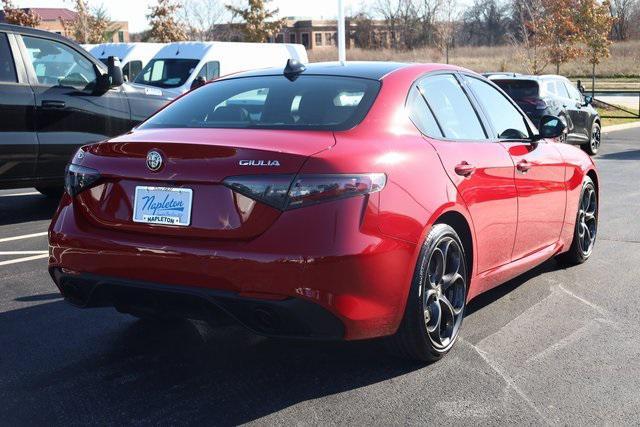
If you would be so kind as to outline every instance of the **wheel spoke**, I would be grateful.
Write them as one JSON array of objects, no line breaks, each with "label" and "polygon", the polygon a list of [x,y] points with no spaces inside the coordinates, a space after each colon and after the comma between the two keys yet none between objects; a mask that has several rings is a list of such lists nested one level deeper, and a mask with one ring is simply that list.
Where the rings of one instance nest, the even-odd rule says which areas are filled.
[{"label": "wheel spoke", "polygon": [[[431,334],[437,331],[439,331],[441,323],[442,317],[442,311],[440,305],[434,298],[427,308],[430,312],[430,323],[427,323],[427,331]],[[439,339],[439,332],[438,334],[437,334]]]},{"label": "wheel spoke", "polygon": [[443,277],[446,259],[445,260],[444,254],[440,248],[436,247],[433,252],[430,259],[428,269],[428,281],[431,287],[434,288],[438,285]]}]

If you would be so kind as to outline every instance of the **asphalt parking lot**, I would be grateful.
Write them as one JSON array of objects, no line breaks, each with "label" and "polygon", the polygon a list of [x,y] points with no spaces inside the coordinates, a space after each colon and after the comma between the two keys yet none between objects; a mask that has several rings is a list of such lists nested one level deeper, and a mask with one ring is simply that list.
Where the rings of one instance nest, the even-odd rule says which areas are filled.
[{"label": "asphalt parking lot", "polygon": [[62,301],[46,270],[46,229],[56,205],[31,189],[0,191],[0,424],[104,424],[234,424],[252,422],[259,424],[468,424],[487,423],[636,424],[640,418],[640,221],[640,128],[606,134],[598,160],[602,191],[599,236],[592,259],[577,268],[561,269],[553,260],[472,302],[458,343],[445,360],[427,367],[387,357],[379,342],[323,343],[271,340],[252,335],[237,327],[214,329],[200,323],[156,324],[137,320],[110,309],[78,310]]}]

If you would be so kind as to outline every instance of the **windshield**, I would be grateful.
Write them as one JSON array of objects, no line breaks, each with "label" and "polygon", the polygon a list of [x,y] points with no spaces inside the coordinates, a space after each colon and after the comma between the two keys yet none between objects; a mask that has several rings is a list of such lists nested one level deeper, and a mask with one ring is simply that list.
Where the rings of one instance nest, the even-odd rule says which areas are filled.
[{"label": "windshield", "polygon": [[173,88],[181,86],[185,83],[192,73],[200,60],[188,59],[153,59],[145,66],[143,70],[139,73],[134,82],[146,85],[154,86],[162,88]]},{"label": "windshield", "polygon": [[281,76],[267,76],[240,78],[217,81],[201,88],[176,101],[144,123],[140,128],[214,128],[346,130],[358,124],[364,118],[372,104],[380,88],[380,82],[373,80],[347,77],[303,75],[293,81]]},{"label": "windshield", "polygon": [[539,87],[538,82],[531,80],[517,80],[494,80],[492,81],[508,94],[513,100],[521,100],[527,98],[535,98],[539,96]]}]

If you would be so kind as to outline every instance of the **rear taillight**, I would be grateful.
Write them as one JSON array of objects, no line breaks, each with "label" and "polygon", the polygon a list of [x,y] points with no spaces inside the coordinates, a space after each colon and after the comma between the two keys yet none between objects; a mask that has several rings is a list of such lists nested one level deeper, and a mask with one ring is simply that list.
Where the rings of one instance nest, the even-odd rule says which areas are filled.
[{"label": "rear taillight", "polygon": [[93,185],[100,177],[99,172],[93,169],[73,164],[69,164],[67,167],[65,177],[65,189],[69,195],[74,196]]},{"label": "rear taillight", "polygon": [[361,174],[301,175],[296,176],[288,175],[263,175],[231,177],[224,180],[224,184],[233,190],[245,196],[264,203],[281,210],[295,209],[323,202],[335,200],[382,191],[386,183],[386,175],[379,173],[370,174]]}]

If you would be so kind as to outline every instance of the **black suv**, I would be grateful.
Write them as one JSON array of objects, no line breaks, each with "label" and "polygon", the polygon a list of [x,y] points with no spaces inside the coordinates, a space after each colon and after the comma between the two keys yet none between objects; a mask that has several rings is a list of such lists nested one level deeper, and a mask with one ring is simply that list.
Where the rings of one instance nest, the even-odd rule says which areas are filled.
[{"label": "black suv", "polygon": [[591,104],[592,98],[584,95],[565,77],[554,75],[533,76],[517,75],[512,76],[496,75],[489,78],[504,90],[521,108],[528,116],[534,124],[538,125],[542,116],[547,115],[559,116],[565,123],[567,128],[566,134],[562,137],[563,141],[570,144],[579,145],[590,155],[595,155],[600,147],[601,137],[601,121],[597,111]]},{"label": "black suv", "polygon": [[123,83],[122,72],[115,57],[110,59],[110,66],[106,66],[75,43],[54,33],[0,23],[0,188],[35,187],[44,194],[54,196],[61,192],[66,164],[79,146],[98,141],[124,133],[165,104],[168,100],[146,96],[143,92]]}]

